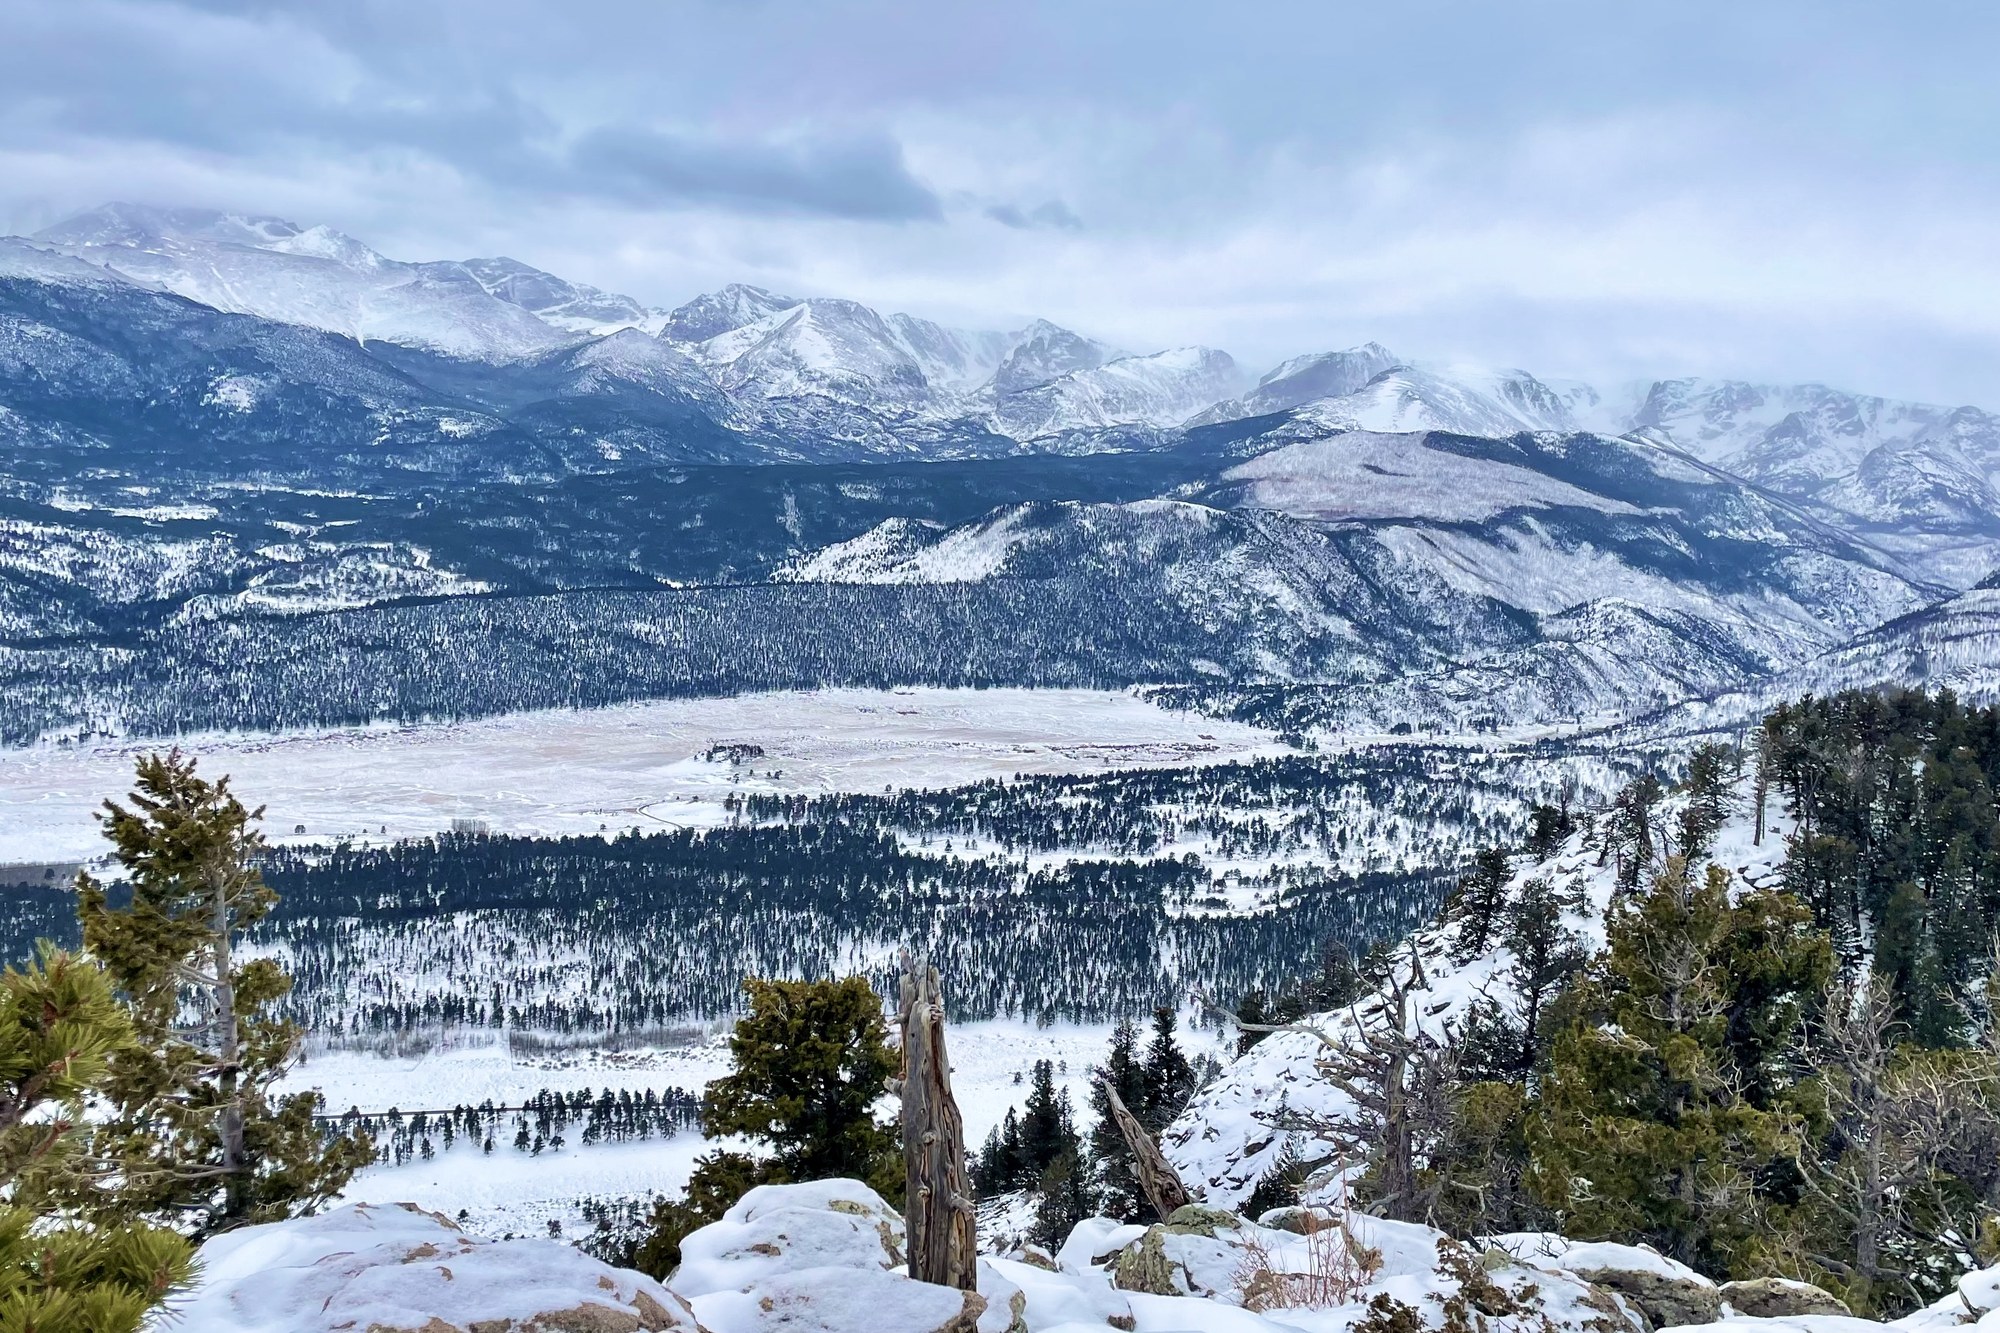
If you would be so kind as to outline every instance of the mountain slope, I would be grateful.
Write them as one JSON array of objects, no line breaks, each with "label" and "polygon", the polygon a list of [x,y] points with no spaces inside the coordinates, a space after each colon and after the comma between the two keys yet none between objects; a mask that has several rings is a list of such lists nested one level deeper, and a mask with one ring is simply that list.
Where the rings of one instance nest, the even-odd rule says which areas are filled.
[{"label": "mountain slope", "polygon": [[359,341],[389,340],[465,356],[499,359],[543,350],[575,339],[514,301],[497,296],[467,266],[451,263],[407,264],[386,259],[354,239],[325,227],[301,228],[282,219],[112,204],[44,230],[33,239],[53,250],[110,270],[138,284],[180,295],[217,309],[342,334]]},{"label": "mountain slope", "polygon": [[1073,370],[999,399],[994,419],[1008,435],[1025,440],[1118,426],[1174,427],[1233,389],[1239,381],[1239,370],[1227,353],[1195,346],[1143,356],[1125,357],[1086,369]]},{"label": "mountain slope", "polygon": [[[1317,1075],[1312,1064],[1321,1043],[1311,1034],[1286,1032],[1267,1036],[1200,1092],[1162,1136],[1161,1146],[1190,1185],[1221,1206],[1238,1207],[1289,1147],[1308,1163],[1323,1162],[1333,1149],[1328,1139],[1278,1123],[1282,1115],[1296,1121],[1352,1122],[1358,1112],[1349,1096]],[[1462,962],[1453,959],[1459,926],[1449,923],[1420,931],[1400,946],[1392,963],[1399,977],[1421,976],[1411,988],[1407,1030],[1443,1037],[1462,1028],[1475,1002],[1489,999],[1510,1013],[1519,1000],[1506,975],[1514,958],[1503,943]],[[1604,947],[1604,919],[1616,887],[1616,864],[1602,865],[1580,831],[1545,862],[1515,856],[1516,871],[1506,892],[1511,900],[1530,879],[1546,879],[1578,904],[1565,912],[1565,923],[1592,952]],[[1733,888],[1776,885],[1785,847],[1783,838],[1769,836],[1755,846],[1749,819],[1737,816],[1723,826],[1709,859],[1729,872]],[[1382,991],[1377,990],[1347,1009],[1313,1016],[1305,1020],[1337,1045],[1358,1041],[1358,1034],[1394,1020]]]}]

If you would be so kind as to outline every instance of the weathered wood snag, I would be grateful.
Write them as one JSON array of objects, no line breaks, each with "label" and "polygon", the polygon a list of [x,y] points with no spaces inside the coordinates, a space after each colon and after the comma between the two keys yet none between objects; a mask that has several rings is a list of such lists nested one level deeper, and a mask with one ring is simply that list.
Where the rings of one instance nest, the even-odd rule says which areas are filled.
[{"label": "weathered wood snag", "polygon": [[937,969],[920,963],[907,950],[903,952],[898,1022],[902,1034],[903,1068],[900,1084],[907,1187],[905,1206],[906,1241],[909,1273],[913,1279],[968,1290],[976,1289],[977,1241],[972,1190],[967,1171],[961,1116],[952,1093],[944,1035],[944,1012]]},{"label": "weathered wood snag", "polygon": [[1192,1202],[1190,1194],[1151,1136],[1123,1102],[1114,1084],[1109,1079],[1099,1078],[1107,1095],[1110,1114],[1133,1155],[1136,1175],[1142,1192],[1162,1219],[1166,1220],[1178,1209]]}]

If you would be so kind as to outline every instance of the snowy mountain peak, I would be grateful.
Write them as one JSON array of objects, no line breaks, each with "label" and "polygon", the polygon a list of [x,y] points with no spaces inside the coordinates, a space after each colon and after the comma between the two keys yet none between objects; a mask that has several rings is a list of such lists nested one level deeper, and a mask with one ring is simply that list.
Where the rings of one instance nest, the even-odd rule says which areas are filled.
[{"label": "snowy mountain peak", "polygon": [[1065,374],[1095,369],[1120,355],[1106,346],[1045,320],[1037,319],[1016,335],[1013,346],[995,372],[994,391],[1002,397],[1039,386]]},{"label": "snowy mountain peak", "polygon": [[1174,427],[1240,387],[1242,376],[1234,360],[1225,352],[1205,347],[1186,347],[1110,361],[1092,368],[1078,370],[1000,399],[995,418],[1014,438],[1032,438],[1119,426]]},{"label": "snowy mountain peak", "polygon": [[583,284],[573,283],[509,257],[470,259],[461,265],[487,293],[524,309],[557,326],[583,333],[605,334],[636,327],[653,333],[663,323],[665,315],[647,309],[631,298]]},{"label": "snowy mountain peak", "polygon": [[453,263],[412,264],[389,260],[353,238],[325,226],[302,227],[288,220],[195,209],[165,209],[112,203],[40,232],[35,241],[151,288],[171,292],[219,310],[339,333],[360,341],[391,341],[484,360],[504,360],[574,341],[575,334],[489,292],[464,266]]},{"label": "snowy mountain peak", "polygon": [[669,312],[660,335],[676,342],[701,343],[763,319],[776,312],[799,306],[800,299],[776,294],[750,284],[732,283],[715,292],[698,296]]},{"label": "snowy mountain peak", "polygon": [[1352,349],[1310,354],[1289,359],[1264,375],[1252,391],[1239,400],[1217,404],[1190,424],[1201,424],[1266,415],[1291,409],[1312,401],[1355,393],[1380,375],[1404,362],[1379,343],[1371,342]]},{"label": "snowy mountain peak", "polygon": [[203,241],[275,249],[301,236],[305,230],[295,223],[277,217],[233,214],[216,210],[192,208],[161,208],[125,202],[111,202],[37,232],[35,239],[59,245],[148,247],[169,240]]}]

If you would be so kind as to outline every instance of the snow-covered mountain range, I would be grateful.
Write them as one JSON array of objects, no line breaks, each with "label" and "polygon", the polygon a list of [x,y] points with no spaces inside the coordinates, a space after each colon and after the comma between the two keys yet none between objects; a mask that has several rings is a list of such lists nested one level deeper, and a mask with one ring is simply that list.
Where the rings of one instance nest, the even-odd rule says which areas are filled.
[{"label": "snow-covered mountain range", "polygon": [[1605,721],[1783,682],[1905,678],[1948,662],[1964,689],[1996,684],[1984,641],[1986,580],[2000,567],[2000,415],[1802,386],[1670,379],[1610,388],[1412,361],[1377,343],[1292,358],[1251,384],[1226,352],[1198,347],[1131,353],[1039,319],[1008,331],[961,329],[835,297],[795,297],[737,284],[664,311],[502,258],[402,263],[328,228],[211,212],[108,205],[27,238],[0,238],[0,633],[12,647],[86,646],[161,626],[441,599],[735,584],[892,586],[944,608],[1039,585],[1071,615],[1093,605],[1119,624],[1121,667],[1066,628],[968,623],[961,631],[1067,642],[1078,679],[1154,684],[1191,705],[1304,727],[1461,726]]}]

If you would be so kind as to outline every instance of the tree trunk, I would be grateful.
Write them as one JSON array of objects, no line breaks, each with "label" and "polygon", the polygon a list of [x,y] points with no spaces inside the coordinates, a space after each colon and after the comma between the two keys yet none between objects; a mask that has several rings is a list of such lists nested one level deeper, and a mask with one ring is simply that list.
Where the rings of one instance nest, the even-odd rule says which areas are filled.
[{"label": "tree trunk", "polygon": [[1193,1202],[1188,1191],[1151,1136],[1123,1102],[1114,1084],[1107,1078],[1100,1082],[1107,1095],[1109,1109],[1114,1122],[1133,1154],[1136,1174],[1142,1192],[1164,1222],[1174,1211]]},{"label": "tree trunk", "polygon": [[906,1185],[905,1222],[909,1274],[913,1279],[966,1290],[977,1289],[977,1240],[972,1191],[967,1173],[961,1116],[952,1093],[944,1036],[944,1014],[937,971],[904,953],[899,1011],[904,1061],[901,1089]]},{"label": "tree trunk", "polygon": [[218,1129],[225,1196],[224,1218],[240,1219],[247,1210],[247,1183],[244,1178],[244,1119],[239,1082],[240,1038],[234,998],[229,891],[231,877],[226,870],[211,876],[211,922],[215,985],[213,995],[217,1048],[218,1082],[221,1101]]}]

